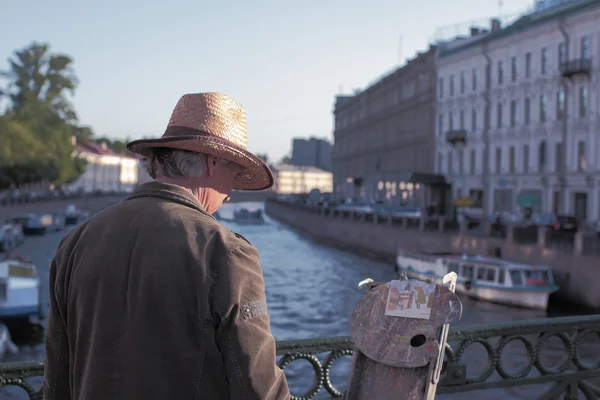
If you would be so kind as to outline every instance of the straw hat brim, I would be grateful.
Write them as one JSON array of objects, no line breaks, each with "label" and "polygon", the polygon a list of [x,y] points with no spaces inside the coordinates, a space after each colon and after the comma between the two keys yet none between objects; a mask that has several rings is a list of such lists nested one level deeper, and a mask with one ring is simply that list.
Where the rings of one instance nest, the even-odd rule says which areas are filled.
[{"label": "straw hat brim", "polygon": [[127,148],[132,152],[144,156],[149,156],[151,148],[159,148],[161,147],[185,150],[208,154],[234,162],[245,168],[243,172],[237,175],[234,181],[233,189],[238,190],[263,190],[272,187],[274,183],[274,178],[272,173],[267,164],[260,158],[248,151],[232,143],[228,140],[218,137],[210,135],[186,135],[184,136],[165,137],[154,139],[143,139],[133,141],[127,144]]}]

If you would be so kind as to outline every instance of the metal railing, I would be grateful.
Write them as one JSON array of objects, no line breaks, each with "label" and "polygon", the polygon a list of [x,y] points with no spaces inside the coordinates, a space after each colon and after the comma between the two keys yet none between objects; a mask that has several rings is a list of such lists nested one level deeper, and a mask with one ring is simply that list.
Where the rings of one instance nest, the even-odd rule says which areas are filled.
[{"label": "metal railing", "polygon": [[[600,315],[592,315],[477,325],[451,328],[448,340],[444,370],[438,390],[438,394],[505,389],[511,387],[545,384],[549,386],[546,390],[523,398],[547,400],[563,398],[568,399],[577,399],[580,392],[588,400],[600,398],[600,389],[589,380],[600,379]],[[284,370],[296,360],[306,360],[311,364],[314,374],[313,383],[304,394],[293,393],[292,399],[307,400],[323,394],[335,398],[341,397],[344,388],[333,386],[330,372],[338,359],[353,355],[353,345],[349,336],[317,339],[281,341],[277,343],[278,365]],[[0,396],[5,386],[21,387],[31,400],[42,399],[42,394],[27,379],[43,376],[43,361],[0,364]],[[476,344],[482,346],[486,355],[466,360],[465,353]],[[519,370],[512,372],[503,357],[506,353],[523,364]],[[469,371],[475,368],[474,361],[483,361],[486,367],[478,376],[472,376]],[[590,333],[598,342],[593,350],[584,350],[582,346],[591,344]],[[562,344],[562,349],[547,345],[555,338]],[[516,343],[522,344],[522,351],[518,352],[509,347]],[[561,354],[562,361],[556,365],[547,364]],[[478,393],[476,397],[486,398],[485,393]],[[592,360],[585,360],[586,356],[591,356]]]}]

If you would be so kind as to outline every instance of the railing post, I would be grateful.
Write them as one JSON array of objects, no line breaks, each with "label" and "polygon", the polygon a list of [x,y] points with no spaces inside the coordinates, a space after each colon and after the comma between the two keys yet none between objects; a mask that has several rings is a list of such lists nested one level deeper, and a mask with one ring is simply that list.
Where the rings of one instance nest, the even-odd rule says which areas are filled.
[{"label": "railing post", "polygon": [[537,237],[537,245],[540,249],[544,249],[546,246],[546,238],[547,228],[544,226],[538,226],[537,231],[538,236]]},{"label": "railing post", "polygon": [[578,256],[583,255],[584,239],[583,233],[580,229],[575,233],[574,242],[574,255]]},{"label": "railing post", "polygon": [[364,213],[361,213],[360,219],[362,222],[366,221],[366,217],[367,213],[366,212],[362,212]]},{"label": "railing post", "polygon": [[374,224],[378,224],[379,214],[376,212],[374,212],[373,215],[373,222]]},{"label": "railing post", "polygon": [[391,214],[389,216],[388,214],[387,220],[387,224],[388,226],[392,226],[393,224],[393,218]]},{"label": "railing post", "polygon": [[354,210],[350,210],[349,214],[349,218],[350,220],[354,220],[355,212]]},{"label": "railing post", "polygon": [[408,224],[408,218],[406,217],[402,217],[402,222],[401,227],[404,229],[406,229]]},{"label": "railing post", "polygon": [[443,216],[439,216],[438,219],[438,231],[439,233],[443,233],[445,228],[445,219]]},{"label": "railing post", "polygon": [[425,230],[425,217],[422,215],[419,220],[419,231],[421,231],[421,232]]}]

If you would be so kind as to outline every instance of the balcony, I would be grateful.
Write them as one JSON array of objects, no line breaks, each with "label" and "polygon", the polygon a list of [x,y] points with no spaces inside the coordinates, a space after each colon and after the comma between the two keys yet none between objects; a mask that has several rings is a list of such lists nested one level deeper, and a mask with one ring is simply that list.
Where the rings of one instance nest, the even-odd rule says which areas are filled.
[{"label": "balcony", "polygon": [[578,75],[585,75],[589,77],[592,68],[591,60],[587,59],[575,59],[577,60],[572,60],[561,63],[560,68],[561,75],[566,78],[572,78]]},{"label": "balcony", "polygon": [[452,129],[454,130],[450,130],[446,131],[446,141],[453,146],[460,144],[464,145],[466,142],[467,135],[467,131],[464,129]]}]

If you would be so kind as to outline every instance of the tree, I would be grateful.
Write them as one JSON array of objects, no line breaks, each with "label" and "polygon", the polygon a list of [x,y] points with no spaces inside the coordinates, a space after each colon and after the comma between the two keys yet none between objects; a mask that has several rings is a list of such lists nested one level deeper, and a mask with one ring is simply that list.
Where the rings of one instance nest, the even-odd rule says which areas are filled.
[{"label": "tree", "polygon": [[34,42],[21,50],[15,51],[14,56],[8,60],[9,70],[0,72],[0,75],[9,81],[8,88],[2,92],[8,96],[12,104],[12,111],[19,115],[26,107],[26,103],[38,102],[43,103],[54,113],[67,122],[75,122],[77,117],[66,97],[66,93],[73,94],[78,83],[77,78],[72,68],[73,60],[67,55],[49,53],[49,45]]},{"label": "tree", "polygon": [[0,151],[0,166],[3,170],[0,185],[6,186],[8,180],[13,183],[33,182],[43,180],[48,180],[61,184],[73,180],[83,171],[84,163],[79,159],[73,157],[74,146],[71,139],[77,132],[76,124],[77,120],[76,115],[66,95],[74,92],[77,85],[77,79],[72,69],[72,60],[69,56],[50,54],[48,45],[35,42],[21,50],[15,51],[14,56],[9,59],[9,69],[0,73],[8,82],[7,87],[0,91],[9,101],[8,109],[0,124],[0,137],[2,144]]},{"label": "tree", "polygon": [[281,164],[291,165],[292,163],[292,159],[287,155],[286,155],[281,158],[280,163]]},{"label": "tree", "polygon": [[266,163],[268,164],[268,155],[265,153],[257,153],[256,155]]}]

